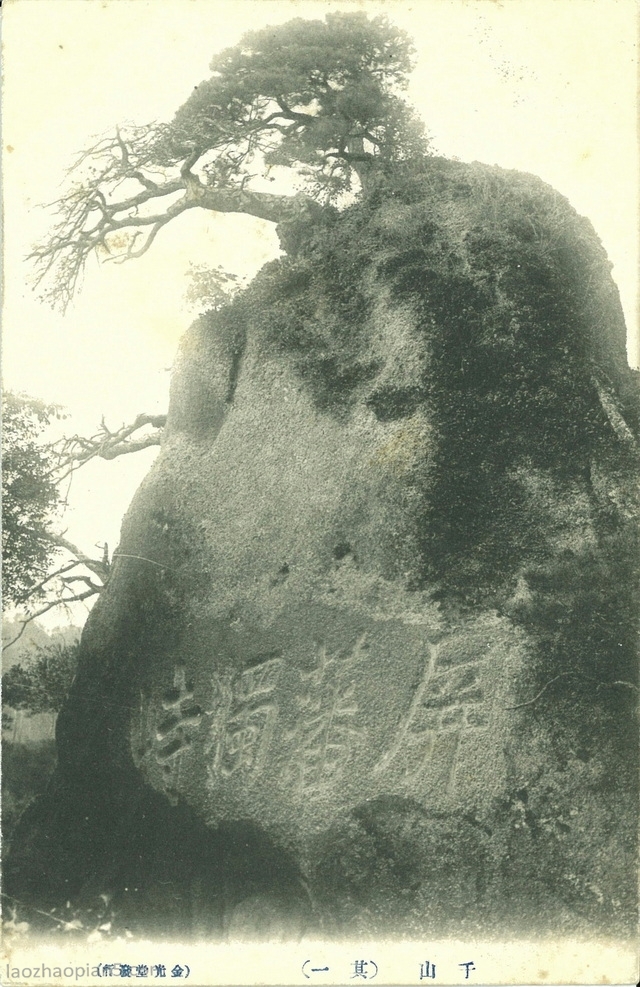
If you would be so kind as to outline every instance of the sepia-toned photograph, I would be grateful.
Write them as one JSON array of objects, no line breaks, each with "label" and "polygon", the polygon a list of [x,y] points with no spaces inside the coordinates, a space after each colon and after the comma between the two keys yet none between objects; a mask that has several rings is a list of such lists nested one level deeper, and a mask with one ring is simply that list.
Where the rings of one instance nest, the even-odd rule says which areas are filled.
[{"label": "sepia-toned photograph", "polygon": [[638,692],[640,391],[638,321],[637,3],[622,0],[7,0],[3,5],[3,265],[2,984],[100,984],[105,978],[210,985],[630,984],[638,982]]}]

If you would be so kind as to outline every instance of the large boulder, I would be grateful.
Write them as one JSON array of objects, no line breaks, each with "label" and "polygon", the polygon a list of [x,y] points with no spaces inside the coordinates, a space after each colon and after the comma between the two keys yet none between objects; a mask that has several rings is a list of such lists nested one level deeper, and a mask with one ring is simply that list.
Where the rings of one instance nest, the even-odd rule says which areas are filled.
[{"label": "large boulder", "polygon": [[202,317],[185,336],[174,378],[164,447],[125,519],[111,577],[85,628],[79,673],[58,723],[59,769],[46,797],[26,816],[12,848],[6,884],[20,899],[52,904],[69,898],[87,907],[101,895],[111,895],[116,921],[131,928],[211,936],[345,935],[621,931],[633,929],[636,758],[635,702],[636,533],[632,481],[636,471],[637,395],[625,356],[623,315],[606,256],[589,223],[538,178],[493,168],[428,159],[421,169],[378,182],[356,206],[290,222],[279,231],[286,252],[225,310]]}]

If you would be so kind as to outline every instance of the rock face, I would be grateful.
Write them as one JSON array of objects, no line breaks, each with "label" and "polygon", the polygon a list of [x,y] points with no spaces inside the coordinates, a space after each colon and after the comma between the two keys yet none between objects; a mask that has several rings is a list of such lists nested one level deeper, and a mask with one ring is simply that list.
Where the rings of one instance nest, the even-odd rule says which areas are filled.
[{"label": "rock face", "polygon": [[207,936],[402,935],[539,931],[621,934],[634,928],[636,535],[632,483],[636,470],[637,398],[625,358],[623,317],[606,258],[592,229],[561,196],[531,176],[430,158],[419,172],[379,182],[357,206],[281,229],[286,256],[266,267],[248,290],[225,309],[200,319],[186,336],[174,378],[164,449],[126,516],[112,576],[84,631],[81,669],[58,723],[59,768],[49,793],[24,819],[6,870],[9,893],[49,905],[70,898],[87,906],[101,894],[113,895],[116,921],[129,927]]}]

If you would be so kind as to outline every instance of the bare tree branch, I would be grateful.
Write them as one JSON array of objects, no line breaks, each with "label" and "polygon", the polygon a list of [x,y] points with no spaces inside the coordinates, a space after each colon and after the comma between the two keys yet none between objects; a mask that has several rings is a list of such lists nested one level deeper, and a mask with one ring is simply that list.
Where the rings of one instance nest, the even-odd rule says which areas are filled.
[{"label": "bare tree branch", "polygon": [[[131,424],[122,426],[115,431],[111,431],[103,420],[97,433],[89,437],[76,435],[64,438],[53,444],[52,448],[56,456],[56,463],[51,472],[61,482],[78,468],[93,459],[98,458],[112,460],[120,456],[140,451],[160,444],[167,415],[150,415],[141,412]],[[151,425],[153,431],[134,437],[134,433]]]},{"label": "bare tree branch", "polygon": [[77,563],[83,565],[97,576],[104,584],[108,578],[110,573],[110,565],[108,559],[95,560],[89,557],[65,537],[62,534],[54,539],[55,543],[63,548],[71,554],[77,559]]},{"label": "bare tree branch", "polygon": [[[51,543],[61,548],[73,556],[73,560],[65,563],[29,589],[21,603],[25,604],[30,599],[34,599],[45,586],[49,586],[56,578],[59,582],[56,595],[37,610],[22,620],[20,631],[13,639],[3,646],[3,649],[9,647],[18,641],[29,623],[58,606],[65,606],[71,603],[83,601],[100,593],[109,578],[111,566],[108,555],[108,548],[105,543],[102,559],[93,559],[62,535],[51,536]],[[82,565],[98,578],[99,582],[93,581],[89,575],[78,573],[66,575]],[[88,589],[79,593],[70,587],[77,583],[84,583]],[[64,596],[64,592],[71,592],[71,596]]]},{"label": "bare tree branch", "polygon": [[[159,445],[167,416],[141,413],[130,424],[111,430],[103,420],[95,435],[87,437],[77,435],[63,438],[48,447],[53,453],[54,462],[48,474],[59,484],[85,464],[96,458],[108,460]],[[19,633],[7,647],[19,639],[28,623],[57,606],[84,600],[101,592],[110,575],[111,565],[108,552],[108,545],[104,545],[102,558],[92,558],[63,534],[51,533],[48,537],[51,545],[62,549],[72,557],[28,588],[17,602],[22,606],[32,606],[43,590],[56,595],[37,610],[26,617]],[[77,594],[75,588],[78,583],[86,584],[87,590]],[[135,434],[148,427],[153,430],[145,434]],[[74,571],[83,566],[90,574]]]},{"label": "bare tree branch", "polygon": [[[383,18],[364,19],[356,12],[313,23],[312,36],[302,41],[297,20],[246,35],[239,44],[216,55],[210,64],[214,74],[196,87],[170,123],[126,127],[96,139],[91,147],[79,155],[69,174],[72,183],[68,191],[54,204],[59,220],[50,237],[32,251],[38,285],[46,279],[44,298],[64,309],[69,304],[90,255],[122,261],[144,255],[168,221],[191,208],[246,214],[277,223],[305,203],[312,208],[317,200],[327,202],[350,190],[354,172],[364,188],[375,169],[423,155],[428,147],[421,124],[401,96],[413,58],[410,38]],[[250,186],[253,179],[275,165],[295,170],[309,190],[309,197],[268,194]]]},{"label": "bare tree branch", "polygon": [[73,569],[78,565],[82,563],[78,560],[67,563],[58,569],[48,574],[44,579],[30,587],[28,595],[32,597],[39,593],[46,585],[54,579]]},{"label": "bare tree branch", "polygon": [[74,583],[81,582],[88,586],[92,593],[98,594],[103,590],[103,585],[98,585],[93,582],[89,576],[83,575],[76,575],[78,576],[61,577],[61,582],[65,584],[65,586],[69,586]]},{"label": "bare tree branch", "polygon": [[84,592],[60,599],[57,598],[50,601],[41,608],[20,621],[22,625],[20,630],[16,636],[10,641],[3,645],[3,651],[15,644],[21,637],[29,623],[30,623],[59,605],[68,605],[75,602],[79,602],[89,598],[100,592],[98,589],[89,589]]},{"label": "bare tree branch", "polygon": [[[196,145],[185,158],[160,167],[157,163],[157,144],[164,138],[166,129],[155,125],[145,128],[133,128],[126,137],[119,128],[114,136],[101,139],[78,158],[71,173],[82,172],[82,176],[66,194],[50,205],[60,217],[46,241],[34,248],[27,258],[36,262],[35,285],[48,284],[43,296],[52,304],[66,308],[79,284],[87,261],[92,254],[120,262],[142,256],[150,247],[161,229],[184,211],[194,208],[223,212],[245,213],[273,222],[279,222],[291,207],[294,197],[248,190],[242,170],[243,164],[255,150],[258,131],[264,131],[265,122],[261,119],[244,129],[244,146],[235,148],[227,132],[221,135],[218,159],[205,161],[213,148],[200,149]],[[157,204],[169,200],[161,212],[145,210],[146,205]],[[275,126],[279,112],[267,117],[266,127]],[[192,170],[200,163],[205,181]],[[149,231],[141,245],[136,245],[145,231]]]}]

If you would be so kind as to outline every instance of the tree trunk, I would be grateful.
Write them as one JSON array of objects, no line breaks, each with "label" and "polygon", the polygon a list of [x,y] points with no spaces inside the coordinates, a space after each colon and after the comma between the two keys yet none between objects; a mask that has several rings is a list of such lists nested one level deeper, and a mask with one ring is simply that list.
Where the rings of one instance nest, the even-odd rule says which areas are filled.
[{"label": "tree trunk", "polygon": [[314,208],[319,208],[313,200],[301,193],[294,196],[280,195],[249,190],[224,189],[206,186],[195,182],[187,188],[187,207],[199,207],[225,213],[244,213],[276,223]]}]

